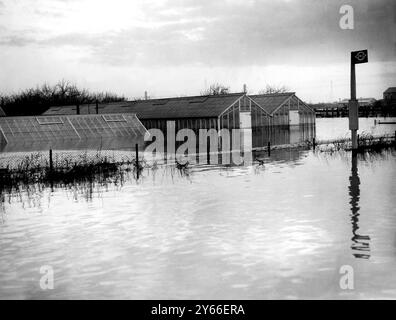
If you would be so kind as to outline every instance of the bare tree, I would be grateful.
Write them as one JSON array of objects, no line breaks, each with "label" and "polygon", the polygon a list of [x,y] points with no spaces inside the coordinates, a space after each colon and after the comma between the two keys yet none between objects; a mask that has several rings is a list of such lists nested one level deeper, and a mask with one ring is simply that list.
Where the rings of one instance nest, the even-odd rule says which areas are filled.
[{"label": "bare tree", "polygon": [[42,113],[50,107],[53,106],[61,106],[88,103],[93,103],[96,101],[103,103],[125,101],[125,98],[109,92],[92,93],[86,89],[79,89],[76,84],[73,84],[65,80],[61,80],[56,85],[52,86],[46,83],[38,87],[23,90],[18,93],[9,95],[3,95],[2,98],[4,111],[9,115],[37,115]]},{"label": "bare tree", "polygon": [[281,93],[285,93],[289,91],[289,88],[288,88],[284,86],[278,86],[270,85],[266,85],[266,88],[262,90],[259,91],[259,94],[268,94]]},{"label": "bare tree", "polygon": [[210,85],[210,87],[201,92],[201,95],[205,96],[206,95],[221,95],[228,94],[229,92],[229,87],[227,87],[223,85],[218,83],[213,83],[215,84]]}]

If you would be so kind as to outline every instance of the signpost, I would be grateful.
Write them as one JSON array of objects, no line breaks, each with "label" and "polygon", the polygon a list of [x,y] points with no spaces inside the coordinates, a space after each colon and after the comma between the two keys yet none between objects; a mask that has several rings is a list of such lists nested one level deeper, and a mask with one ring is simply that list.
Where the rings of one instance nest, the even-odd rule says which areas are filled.
[{"label": "signpost", "polygon": [[351,130],[352,146],[352,150],[355,151],[358,149],[358,144],[357,131],[359,127],[358,115],[359,117],[358,108],[359,106],[356,97],[356,85],[355,64],[366,63],[368,62],[368,54],[367,50],[361,50],[359,51],[355,51],[351,52],[351,76],[350,83],[351,97],[349,101],[349,129]]}]

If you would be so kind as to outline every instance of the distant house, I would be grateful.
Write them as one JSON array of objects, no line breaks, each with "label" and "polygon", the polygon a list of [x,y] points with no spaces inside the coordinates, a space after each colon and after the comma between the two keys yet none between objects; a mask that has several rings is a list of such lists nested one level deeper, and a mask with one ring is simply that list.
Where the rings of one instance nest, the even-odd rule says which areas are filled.
[{"label": "distant house", "polygon": [[396,87],[391,87],[384,91],[383,96],[384,101],[386,105],[396,105]]},{"label": "distant house", "polygon": [[0,117],[5,117],[6,115],[3,109],[0,107]]}]

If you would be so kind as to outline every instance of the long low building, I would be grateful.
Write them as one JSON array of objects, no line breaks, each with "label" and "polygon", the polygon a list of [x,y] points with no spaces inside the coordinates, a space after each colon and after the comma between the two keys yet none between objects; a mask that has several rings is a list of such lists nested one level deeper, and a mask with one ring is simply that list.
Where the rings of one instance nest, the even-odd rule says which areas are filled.
[{"label": "long low building", "polygon": [[[309,139],[314,133],[315,111],[296,96],[294,92],[289,93],[252,95],[244,93],[237,93],[220,95],[196,96],[143,100],[94,105],[96,104],[73,106],[53,106],[43,114],[48,116],[59,115],[68,115],[102,113],[110,114],[115,113],[131,113],[136,114],[138,118],[147,129],[156,128],[165,131],[168,121],[175,121],[177,130],[184,128],[188,128],[193,130],[214,128],[219,130],[224,128],[237,129],[246,126],[251,127],[253,132],[253,147],[261,147],[269,141],[274,144],[281,144],[288,143],[287,139],[290,128],[299,128],[303,135],[301,139],[305,139],[304,135],[308,133]],[[249,122],[241,121],[241,114],[249,113]]]},{"label": "long low building", "polygon": [[[143,100],[120,102],[95,105],[96,104],[86,104],[78,106],[74,105],[70,106],[54,106],[48,109],[43,115],[65,115],[107,113],[135,113],[139,119],[148,128],[156,127],[157,128],[161,127],[161,122],[169,120],[194,119],[211,119],[211,123],[199,123],[198,128],[213,127],[218,129],[226,126],[238,127],[238,121],[234,126],[234,118],[230,124],[227,116],[232,111],[233,113],[248,110],[252,112],[252,126],[260,124],[256,121],[259,117],[257,113],[261,115],[270,116],[272,125],[297,125],[315,122],[315,111],[296,96],[294,92],[289,93],[250,95],[243,93],[226,94],[222,95],[198,96],[170,98]],[[194,128],[196,123],[185,123],[179,127],[190,127]]]},{"label": "long low building", "polygon": [[110,148],[115,149],[134,148],[136,143],[143,147],[144,141],[144,135],[147,131],[135,114],[103,114],[99,115],[64,115],[42,116],[16,117],[4,117],[0,118],[0,150],[7,152],[26,151],[35,150],[62,149],[66,150],[75,149],[101,148],[106,149]]}]

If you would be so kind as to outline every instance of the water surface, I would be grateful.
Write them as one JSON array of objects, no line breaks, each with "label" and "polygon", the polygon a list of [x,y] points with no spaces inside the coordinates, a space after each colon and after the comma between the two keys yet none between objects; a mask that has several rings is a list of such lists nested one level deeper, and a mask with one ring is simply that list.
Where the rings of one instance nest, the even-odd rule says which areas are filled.
[{"label": "water surface", "polygon": [[[395,167],[396,153],[395,149],[351,158],[351,153],[341,152],[331,153],[308,150],[285,149],[272,152],[269,159],[265,152],[256,156],[264,160],[264,166],[256,162],[247,166],[194,165],[183,172],[172,166],[147,167],[137,181],[132,173],[126,174],[123,182],[100,184],[96,183],[48,187],[31,185],[10,193],[3,192],[0,213],[0,298],[47,299],[65,298],[194,299],[341,298],[396,298],[396,217],[394,192],[396,173]],[[40,285],[40,266],[53,266],[56,286],[53,290],[41,290]],[[354,268],[354,290],[342,290],[339,285],[340,269],[344,264]],[[329,134],[319,130],[319,120],[317,134]]]}]

